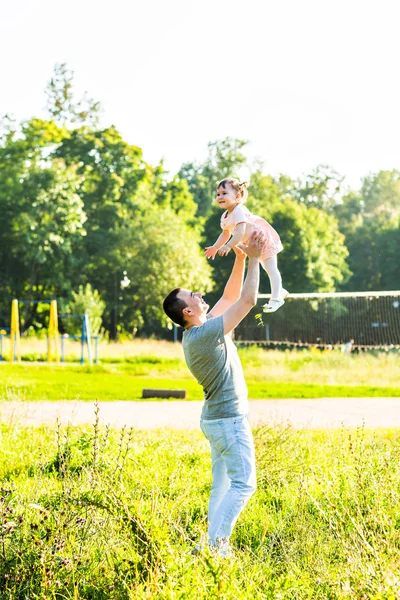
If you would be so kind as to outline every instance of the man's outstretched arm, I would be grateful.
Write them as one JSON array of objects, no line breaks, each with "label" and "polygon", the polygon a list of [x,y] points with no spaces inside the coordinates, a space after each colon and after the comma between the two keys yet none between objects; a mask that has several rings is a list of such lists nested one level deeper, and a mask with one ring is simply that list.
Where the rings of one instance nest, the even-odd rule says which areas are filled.
[{"label": "man's outstretched arm", "polygon": [[230,306],[223,314],[224,331],[225,335],[231,331],[237,326],[256,304],[259,284],[259,263],[265,238],[261,232],[254,232],[249,241],[246,251],[249,261],[246,278],[239,299]]},{"label": "man's outstretched arm", "polygon": [[226,285],[222,296],[209,313],[209,317],[216,317],[222,314],[235,302],[239,299],[242,290],[245,266],[246,255],[240,248],[234,247],[233,249],[236,255],[235,260],[231,274]]}]

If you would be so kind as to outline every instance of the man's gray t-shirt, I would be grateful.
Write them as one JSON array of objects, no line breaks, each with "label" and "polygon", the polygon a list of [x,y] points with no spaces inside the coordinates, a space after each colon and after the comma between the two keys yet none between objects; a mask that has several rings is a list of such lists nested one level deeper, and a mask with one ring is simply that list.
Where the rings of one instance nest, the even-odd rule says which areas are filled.
[{"label": "man's gray t-shirt", "polygon": [[223,316],[208,319],[202,326],[194,326],[184,331],[182,341],[185,358],[189,369],[204,390],[204,403],[201,417],[207,420],[232,417],[248,413],[248,406],[247,389],[240,360],[235,346],[229,334],[224,336]]}]

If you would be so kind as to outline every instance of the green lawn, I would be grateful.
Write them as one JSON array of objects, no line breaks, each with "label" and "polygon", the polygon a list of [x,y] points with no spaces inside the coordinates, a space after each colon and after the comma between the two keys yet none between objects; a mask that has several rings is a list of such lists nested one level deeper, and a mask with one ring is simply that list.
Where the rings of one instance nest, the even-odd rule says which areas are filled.
[{"label": "green lawn", "polygon": [[[187,400],[202,400],[202,391],[181,361],[164,359],[158,363],[147,358],[130,363],[107,364],[93,367],[81,366],[55,366],[24,364],[20,365],[0,364],[0,399],[45,400],[133,400],[141,399],[143,388],[183,389],[187,391]],[[262,366],[257,369],[249,363],[247,379],[250,398],[257,399],[278,398],[360,397],[381,396],[400,396],[400,386],[390,385],[344,385],[321,383],[310,377],[303,381],[299,380],[298,370],[295,371],[296,380],[287,382],[274,378],[274,370],[269,371]]]},{"label": "green lawn", "polygon": [[158,431],[109,431],[95,427],[60,429],[0,425],[0,598],[6,600],[149,600],[205,600],[217,598],[224,600],[395,600],[400,598],[400,435],[398,430],[295,431],[289,428],[259,428],[254,431],[257,463],[257,490],[238,520],[232,538],[235,558],[222,560],[208,552],[192,557],[191,550],[207,529],[207,506],[211,477],[209,446],[200,432]]}]

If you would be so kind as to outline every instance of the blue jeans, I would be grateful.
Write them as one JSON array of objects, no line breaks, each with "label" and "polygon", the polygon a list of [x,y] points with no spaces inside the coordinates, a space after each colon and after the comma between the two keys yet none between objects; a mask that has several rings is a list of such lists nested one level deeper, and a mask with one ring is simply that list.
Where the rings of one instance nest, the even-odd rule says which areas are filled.
[{"label": "blue jeans", "polygon": [[209,524],[208,533],[210,545],[220,546],[228,541],[234,526],[241,512],[256,489],[256,477],[254,443],[252,434],[247,415],[240,415],[236,417],[207,420],[201,419],[200,424],[201,429],[210,444],[212,463],[212,485],[209,503],[208,518]]}]

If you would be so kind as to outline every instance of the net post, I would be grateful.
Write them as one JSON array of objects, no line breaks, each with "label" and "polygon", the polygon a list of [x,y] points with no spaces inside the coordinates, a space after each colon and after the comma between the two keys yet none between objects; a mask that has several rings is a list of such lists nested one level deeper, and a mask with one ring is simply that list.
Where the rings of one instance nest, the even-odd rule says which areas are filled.
[{"label": "net post", "polygon": [[84,364],[84,351],[85,331],[85,322],[84,315],[82,315],[82,320],[81,339],[81,355],[80,364]]},{"label": "net post", "polygon": [[92,357],[91,340],[90,325],[88,315],[86,312],[84,315],[84,321],[86,334],[88,351],[88,359],[89,365],[93,365]]},{"label": "net post", "polygon": [[64,363],[65,361],[65,338],[67,334],[63,334],[62,336],[61,334],[61,362]]},{"label": "net post", "polygon": [[52,361],[53,350],[54,352],[54,358],[56,363],[60,363],[59,340],[58,325],[57,302],[55,299],[50,302],[50,315],[49,319],[48,342],[48,362]]},{"label": "net post", "polygon": [[53,300],[51,304],[51,306],[53,310],[53,326],[54,330],[53,333],[54,337],[54,341],[55,359],[56,363],[60,363],[59,337],[58,324],[58,323],[57,301]]},{"label": "net post", "polygon": [[50,308],[49,323],[47,339],[47,362],[50,363],[51,361],[51,349],[52,343],[53,327],[53,323],[52,321],[53,317],[51,304],[50,303]]},{"label": "net post", "polygon": [[95,353],[94,364],[98,364],[98,343],[99,337],[97,334],[95,337]]},{"label": "net post", "polygon": [[10,345],[10,362],[21,362],[20,345],[19,315],[18,306],[18,299],[12,300],[11,315]]}]

